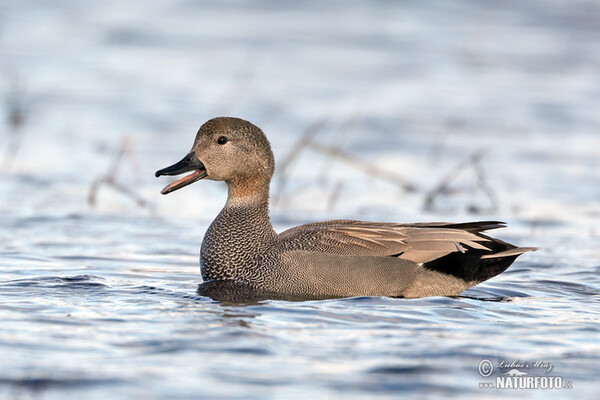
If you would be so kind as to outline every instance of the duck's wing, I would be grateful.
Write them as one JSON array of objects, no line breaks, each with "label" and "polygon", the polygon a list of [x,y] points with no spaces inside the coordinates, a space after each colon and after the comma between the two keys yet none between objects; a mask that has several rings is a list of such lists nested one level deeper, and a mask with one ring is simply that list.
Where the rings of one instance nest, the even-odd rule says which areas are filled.
[{"label": "duck's wing", "polygon": [[518,248],[510,244],[482,234],[483,231],[504,227],[504,223],[496,221],[485,221],[455,224],[441,222],[435,223],[399,224],[343,220],[334,220],[303,225],[282,232],[279,236],[281,246],[286,250],[302,250],[341,255],[386,256],[391,256],[412,261],[416,263],[427,263],[453,253],[477,253],[478,258],[490,258],[516,256],[533,248]]}]

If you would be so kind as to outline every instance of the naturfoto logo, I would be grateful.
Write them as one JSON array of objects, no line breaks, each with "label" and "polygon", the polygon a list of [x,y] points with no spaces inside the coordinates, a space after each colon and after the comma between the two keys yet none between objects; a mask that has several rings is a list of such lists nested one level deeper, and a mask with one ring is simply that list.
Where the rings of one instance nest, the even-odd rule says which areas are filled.
[{"label": "naturfoto logo", "polygon": [[538,360],[526,361],[516,360],[510,361],[502,360],[497,363],[497,367],[494,369],[494,363],[487,359],[482,359],[478,366],[478,371],[481,376],[485,378],[491,377],[495,370],[496,372],[495,380],[486,382],[480,382],[478,386],[482,389],[571,389],[573,386],[573,382],[569,380],[565,380],[560,376],[548,376],[547,374],[553,370],[554,364],[550,362]]}]

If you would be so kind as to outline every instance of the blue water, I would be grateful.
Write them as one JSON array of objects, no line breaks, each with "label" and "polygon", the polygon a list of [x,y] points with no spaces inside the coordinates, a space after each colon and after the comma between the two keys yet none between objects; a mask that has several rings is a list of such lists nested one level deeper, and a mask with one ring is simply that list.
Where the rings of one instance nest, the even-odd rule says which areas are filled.
[{"label": "blue water", "polygon": [[[600,113],[600,8],[595,1],[462,2],[261,2],[121,1],[91,2],[59,1],[0,1],[0,87],[6,119],[0,130],[0,399],[200,398],[297,399],[499,397],[596,399],[600,393],[596,378],[600,372]],[[189,149],[198,125],[216,115],[240,116],[261,126],[272,142],[279,171],[272,186],[272,220],[277,230],[330,217],[405,222],[500,219],[509,224],[495,236],[522,246],[538,246],[541,250],[521,256],[506,272],[454,298],[436,297],[419,299],[355,298],[299,302],[271,301],[225,305],[199,295],[198,249],[204,232],[225,201],[225,187],[219,183],[203,181],[164,197],[158,193],[166,181],[153,178],[154,171],[180,159]],[[517,367],[531,376],[558,376],[573,389],[480,389],[510,370],[500,365],[536,362],[553,365],[551,370]],[[315,142],[348,154],[350,162],[296,144],[313,129]],[[427,196],[450,174],[448,187],[428,203]],[[481,362],[488,359],[495,370],[489,378],[478,373]]]}]

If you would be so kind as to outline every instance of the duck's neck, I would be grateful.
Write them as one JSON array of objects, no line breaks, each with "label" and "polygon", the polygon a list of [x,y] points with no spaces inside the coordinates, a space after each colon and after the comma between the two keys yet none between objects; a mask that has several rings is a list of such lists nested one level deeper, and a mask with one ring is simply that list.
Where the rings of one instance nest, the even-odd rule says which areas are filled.
[{"label": "duck's neck", "polygon": [[228,197],[224,209],[244,206],[258,208],[266,207],[267,220],[268,218],[269,188],[269,181],[264,181],[252,180],[250,181],[242,181],[228,182]]},{"label": "duck's neck", "polygon": [[217,280],[238,278],[251,273],[257,262],[259,256],[267,251],[274,243],[277,237],[269,218],[268,204],[269,200],[269,188],[268,183],[252,190],[247,187],[241,187],[228,182],[228,197],[226,205],[212,223],[206,233],[201,247],[201,263],[203,280]]}]

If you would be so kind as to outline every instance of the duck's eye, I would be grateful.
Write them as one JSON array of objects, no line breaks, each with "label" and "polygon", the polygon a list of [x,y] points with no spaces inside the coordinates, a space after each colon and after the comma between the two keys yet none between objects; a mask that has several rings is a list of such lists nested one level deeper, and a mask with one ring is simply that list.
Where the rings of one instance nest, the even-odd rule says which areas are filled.
[{"label": "duck's eye", "polygon": [[227,138],[224,136],[222,136],[218,138],[218,141],[217,139],[218,144],[223,145],[226,143],[227,143]]}]

